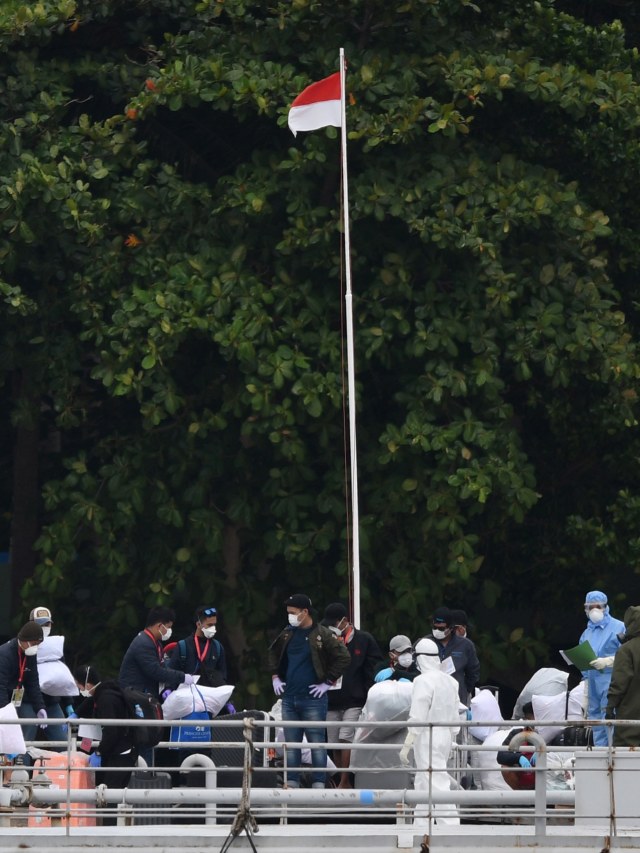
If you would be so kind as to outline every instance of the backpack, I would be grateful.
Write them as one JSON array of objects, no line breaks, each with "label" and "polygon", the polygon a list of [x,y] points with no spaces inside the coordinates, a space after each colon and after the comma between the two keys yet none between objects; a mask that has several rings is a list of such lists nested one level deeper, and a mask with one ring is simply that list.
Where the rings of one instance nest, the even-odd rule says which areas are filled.
[{"label": "backpack", "polygon": [[[130,719],[138,719],[143,718],[151,720],[163,720],[163,714],[161,704],[157,697],[131,687],[126,687],[121,690]],[[141,748],[147,748],[156,746],[161,741],[162,727],[158,726],[132,726],[129,730],[130,735],[136,747]]]},{"label": "backpack", "polygon": [[[199,682],[200,686],[215,687],[221,686],[225,683],[223,678],[219,671],[214,667],[208,666],[206,662],[202,667],[199,662],[196,671],[192,674],[196,674],[199,668],[201,677]],[[186,671],[187,651],[186,639],[178,642],[179,659],[184,671]],[[220,659],[221,653],[221,645],[219,641],[214,638],[212,642],[213,651],[216,661]]]}]

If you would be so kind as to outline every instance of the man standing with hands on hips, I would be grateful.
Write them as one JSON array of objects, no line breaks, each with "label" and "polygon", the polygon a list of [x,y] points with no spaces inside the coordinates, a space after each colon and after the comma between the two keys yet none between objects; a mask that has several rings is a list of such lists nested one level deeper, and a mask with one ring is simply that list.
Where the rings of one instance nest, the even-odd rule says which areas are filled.
[{"label": "man standing with hands on hips", "polygon": [[[282,721],[296,721],[302,724],[313,722],[314,726],[303,725],[285,728],[285,740],[300,743],[305,734],[311,747],[312,765],[312,788],[325,788],[327,749],[315,746],[326,742],[326,728],[322,723],[326,722],[328,705],[327,694],[351,663],[348,650],[329,629],[316,623],[311,614],[312,601],[307,595],[299,593],[291,596],[285,601],[289,625],[279,635],[270,648],[273,689],[276,695],[282,698]],[[287,748],[287,788],[300,788],[301,747]]]}]

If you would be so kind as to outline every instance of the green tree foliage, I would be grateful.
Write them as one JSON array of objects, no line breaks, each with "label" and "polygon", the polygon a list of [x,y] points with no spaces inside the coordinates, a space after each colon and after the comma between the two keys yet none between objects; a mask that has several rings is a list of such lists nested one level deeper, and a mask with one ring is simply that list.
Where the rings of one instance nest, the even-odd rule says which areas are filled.
[{"label": "green tree foliage", "polygon": [[[639,567],[636,300],[640,96],[637,54],[616,22],[594,28],[545,2],[407,0],[403,3],[221,0],[46,1],[4,5],[0,17],[0,153],[1,363],[14,425],[35,421],[60,435],[62,454],[42,459],[43,517],[37,573],[24,589],[25,602],[54,601],[76,646],[82,637],[103,660],[116,659],[149,604],[171,601],[186,613],[201,600],[219,604],[246,693],[258,695],[266,683],[260,669],[269,632],[279,624],[283,595],[301,587],[321,605],[348,592],[342,375],[339,143],[333,128],[293,139],[286,127],[287,105],[305,85],[336,70],[339,45],[348,53],[349,158],[357,355],[364,625],[383,639],[401,629],[416,636],[427,631],[430,609],[444,601],[476,612],[486,674],[543,661],[551,638],[541,632],[551,605],[579,609],[583,591],[600,584],[624,595]],[[8,394],[15,376],[28,377],[28,393]]]}]

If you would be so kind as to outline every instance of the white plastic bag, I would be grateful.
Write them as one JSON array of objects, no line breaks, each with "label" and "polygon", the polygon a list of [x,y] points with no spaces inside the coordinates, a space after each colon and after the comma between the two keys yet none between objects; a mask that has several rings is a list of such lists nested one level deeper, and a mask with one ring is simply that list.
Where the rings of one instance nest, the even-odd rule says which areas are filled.
[{"label": "white plastic bag", "polygon": [[14,724],[2,724],[6,721],[11,720],[18,720],[18,715],[15,707],[11,702],[0,709],[0,753],[5,754],[22,754],[26,752],[26,747],[21,726]]},{"label": "white plastic bag", "polygon": [[493,692],[487,689],[478,690],[471,699],[470,704],[471,719],[475,722],[480,723],[485,725],[476,725],[469,727],[469,733],[478,740],[483,741],[491,734],[499,730],[501,727],[497,725],[486,725],[488,723],[495,723],[498,721],[504,721],[502,715],[498,701]]},{"label": "white plastic bag", "polygon": [[65,636],[61,635],[48,636],[38,647],[37,658],[40,688],[42,692],[50,696],[67,697],[80,695],[75,681],[69,669],[63,661]]},{"label": "white plastic bag", "polygon": [[513,720],[519,720],[523,718],[523,706],[531,701],[534,694],[541,696],[549,696],[566,693],[568,682],[568,673],[554,668],[540,668],[530,679],[525,685],[520,694],[515,704],[513,712]]},{"label": "white plastic bag", "polygon": [[[533,705],[534,716],[537,721],[551,720],[556,721],[564,720],[566,714],[566,720],[578,720],[583,719],[581,700],[582,696],[582,685],[580,684],[569,693],[568,704],[566,692],[552,696],[533,695],[531,700]],[[566,726],[544,726],[536,725],[536,732],[544,738],[547,744],[563,731]]]},{"label": "white plastic bag", "polygon": [[[368,692],[365,704],[361,712],[359,722],[378,721],[397,721],[402,723],[407,722],[411,705],[413,686],[411,682],[386,680],[373,685]],[[376,730],[366,727],[357,727],[354,742],[365,742]],[[382,737],[387,738],[398,730],[385,727],[384,731],[379,730],[375,736],[377,741]],[[404,724],[397,729],[405,729]]]},{"label": "white plastic bag", "polygon": [[202,687],[194,685],[181,686],[169,695],[162,705],[164,718],[168,720],[175,720],[180,719],[195,711],[206,711],[213,716],[216,716],[228,701],[234,689],[234,685],[225,685],[218,687]]}]

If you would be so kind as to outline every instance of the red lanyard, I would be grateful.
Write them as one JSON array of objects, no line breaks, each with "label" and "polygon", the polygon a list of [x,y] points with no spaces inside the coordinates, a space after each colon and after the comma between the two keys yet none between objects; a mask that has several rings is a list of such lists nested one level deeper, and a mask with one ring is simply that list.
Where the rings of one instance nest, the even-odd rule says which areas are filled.
[{"label": "red lanyard", "polygon": [[206,658],[209,648],[210,644],[210,640],[208,638],[201,654],[200,649],[199,638],[194,635],[194,642],[197,656],[200,663],[203,663]]},{"label": "red lanyard", "polygon": [[163,652],[161,644],[157,641],[153,635],[149,630],[145,629],[144,632],[152,641],[156,647],[157,652],[160,663],[163,661]]},{"label": "red lanyard", "polygon": [[20,646],[18,646],[19,669],[18,688],[22,686],[23,679],[26,666],[26,656]]}]

